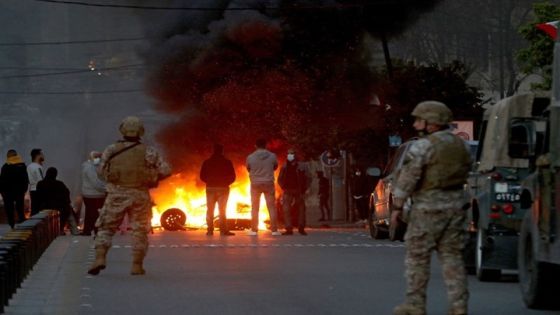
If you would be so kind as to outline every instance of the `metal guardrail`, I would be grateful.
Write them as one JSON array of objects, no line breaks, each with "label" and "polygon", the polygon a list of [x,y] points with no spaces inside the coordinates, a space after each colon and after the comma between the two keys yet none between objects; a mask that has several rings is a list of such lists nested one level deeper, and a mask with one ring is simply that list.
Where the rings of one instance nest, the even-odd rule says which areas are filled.
[{"label": "metal guardrail", "polygon": [[19,224],[12,230],[4,234],[0,239],[0,313],[4,313],[4,307],[8,305],[9,301],[41,256],[51,243],[60,234],[60,225],[59,212],[55,210],[44,210]]}]

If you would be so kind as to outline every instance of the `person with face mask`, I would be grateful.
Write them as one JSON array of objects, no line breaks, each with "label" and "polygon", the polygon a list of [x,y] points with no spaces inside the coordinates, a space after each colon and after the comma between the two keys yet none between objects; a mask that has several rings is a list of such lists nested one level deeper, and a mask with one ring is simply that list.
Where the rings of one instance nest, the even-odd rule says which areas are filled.
[{"label": "person with face mask", "polygon": [[101,152],[93,151],[89,153],[89,159],[82,164],[81,183],[81,192],[83,201],[85,208],[84,224],[83,226],[82,235],[86,236],[90,236],[93,230],[97,234],[97,228],[95,228],[95,223],[99,215],[99,211],[103,206],[106,196],[106,184],[99,176],[98,170],[101,160]]},{"label": "person with face mask", "polygon": [[27,166],[27,170],[29,182],[29,190],[31,202],[31,215],[37,214],[41,210],[40,207],[39,202],[37,199],[37,186],[38,182],[44,179],[44,175],[43,164],[45,159],[42,150],[37,148],[31,150],[31,156],[32,162]]},{"label": "person with face mask", "polygon": [[466,221],[466,213],[462,206],[467,202],[464,189],[471,163],[468,145],[459,137],[451,132],[449,125],[453,119],[451,110],[443,103],[435,101],[427,101],[417,104],[411,115],[415,117],[413,127],[424,136],[413,143],[408,151],[404,165],[394,183],[391,224],[398,224],[398,219],[401,215],[405,199],[410,197],[412,201],[405,238],[407,250],[405,258],[407,286],[405,302],[394,309],[394,315],[426,314],[426,293],[430,272],[430,261],[433,251],[437,251],[447,289],[449,304],[448,314],[457,315],[466,315],[469,295],[463,257],[466,233],[464,226]]},{"label": "person with face mask", "polygon": [[298,218],[298,230],[301,235],[307,235],[305,230],[306,220],[304,196],[309,186],[310,180],[306,168],[296,159],[295,150],[289,150],[287,156],[287,163],[282,167],[278,178],[278,182],[283,191],[282,201],[282,205],[284,216],[285,231],[283,235],[293,235],[293,227],[291,213],[292,207],[295,207]]}]

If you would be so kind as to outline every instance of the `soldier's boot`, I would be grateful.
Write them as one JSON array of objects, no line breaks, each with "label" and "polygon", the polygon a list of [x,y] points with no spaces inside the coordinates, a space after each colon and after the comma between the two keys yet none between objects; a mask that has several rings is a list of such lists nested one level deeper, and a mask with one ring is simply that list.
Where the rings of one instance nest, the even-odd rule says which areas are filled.
[{"label": "soldier's boot", "polygon": [[467,310],[467,306],[466,303],[463,305],[451,305],[451,306],[448,311],[448,314],[451,315],[466,315],[468,314]]},{"label": "soldier's boot", "polygon": [[426,312],[424,307],[422,307],[415,305],[407,303],[402,303],[404,304],[399,305],[394,308],[393,313],[395,315],[426,315]]},{"label": "soldier's boot", "polygon": [[106,268],[106,262],[107,248],[105,247],[96,247],[96,258],[93,264],[88,271],[88,274],[95,275],[99,275],[100,271]]},{"label": "soldier's boot", "polygon": [[144,255],[143,253],[135,252],[133,254],[133,259],[131,271],[131,275],[144,275],[145,273],[145,269],[144,271],[143,266]]}]

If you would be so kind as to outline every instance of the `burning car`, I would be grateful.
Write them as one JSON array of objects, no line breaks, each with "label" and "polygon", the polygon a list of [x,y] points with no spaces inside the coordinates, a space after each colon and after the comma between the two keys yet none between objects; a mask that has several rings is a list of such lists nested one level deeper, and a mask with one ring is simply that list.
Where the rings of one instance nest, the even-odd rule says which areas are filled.
[{"label": "burning car", "polygon": [[[205,187],[198,182],[197,177],[193,174],[185,172],[176,174],[165,180],[155,189],[153,189],[150,193],[155,204],[152,208],[152,226],[156,227],[160,226],[168,230],[182,230],[186,228],[201,229],[206,227],[206,215],[207,209]],[[251,208],[250,185],[248,176],[238,176],[247,173],[240,168],[237,171],[238,177],[237,181],[230,187],[230,192],[226,211],[226,215],[228,219],[228,225],[232,229],[240,230],[249,227],[251,219]],[[259,216],[259,229],[267,229],[267,224],[269,217],[264,200],[261,200],[261,208]]]}]

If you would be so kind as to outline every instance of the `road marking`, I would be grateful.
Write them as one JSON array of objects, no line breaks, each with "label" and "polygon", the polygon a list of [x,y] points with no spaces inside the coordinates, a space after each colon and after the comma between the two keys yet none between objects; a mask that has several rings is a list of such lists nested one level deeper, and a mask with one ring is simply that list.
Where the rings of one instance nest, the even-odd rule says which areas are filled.
[{"label": "road marking", "polygon": [[[275,243],[271,244],[265,243],[260,244],[256,243],[223,244],[210,243],[204,244],[192,243],[194,244],[170,244],[172,245],[165,244],[151,245],[148,247],[153,248],[166,249],[170,248],[174,249],[179,248],[277,248],[281,247],[288,248],[323,247],[334,248],[371,248],[375,247],[394,248],[401,248],[405,247],[404,243],[400,244],[386,243],[378,243],[374,244],[370,243],[331,243],[327,244],[321,243],[280,243],[282,244]],[[130,246],[123,246],[115,245],[111,248],[118,249],[130,248]]]}]

